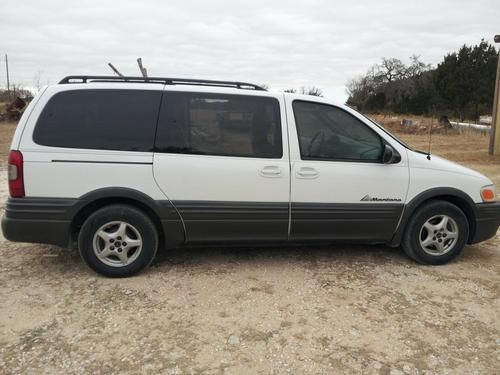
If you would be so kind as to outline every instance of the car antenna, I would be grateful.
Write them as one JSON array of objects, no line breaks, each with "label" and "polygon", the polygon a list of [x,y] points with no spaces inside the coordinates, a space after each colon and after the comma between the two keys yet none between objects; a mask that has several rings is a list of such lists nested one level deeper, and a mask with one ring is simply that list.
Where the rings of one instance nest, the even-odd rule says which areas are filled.
[{"label": "car antenna", "polygon": [[434,119],[434,112],[431,121],[431,123],[429,129],[429,140],[428,144],[427,159],[430,160],[431,160],[431,148],[432,134],[432,130]]}]

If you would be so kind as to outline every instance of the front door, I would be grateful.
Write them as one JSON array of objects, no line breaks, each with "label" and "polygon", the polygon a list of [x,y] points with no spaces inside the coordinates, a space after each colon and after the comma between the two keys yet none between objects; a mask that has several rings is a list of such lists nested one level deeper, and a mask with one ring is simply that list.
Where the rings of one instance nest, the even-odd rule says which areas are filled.
[{"label": "front door", "polygon": [[286,240],[288,235],[289,217],[289,193],[290,175],[287,136],[284,107],[282,97],[266,93],[231,94],[186,92],[175,92],[168,89],[164,93],[157,133],[154,158],[154,176],[159,186],[176,207],[184,221],[187,242],[217,241],[228,242]]},{"label": "front door", "polygon": [[[388,136],[382,137],[382,131],[354,111],[320,102],[296,100],[288,100],[287,104],[288,118],[290,122],[290,134],[297,133],[298,137],[290,137],[291,177],[291,224],[290,239],[295,240],[344,240],[382,242],[390,240],[398,224],[402,211],[408,186],[408,169],[405,148]],[[382,155],[387,138],[391,139],[390,144],[402,156],[398,163],[388,164],[382,163]]]}]

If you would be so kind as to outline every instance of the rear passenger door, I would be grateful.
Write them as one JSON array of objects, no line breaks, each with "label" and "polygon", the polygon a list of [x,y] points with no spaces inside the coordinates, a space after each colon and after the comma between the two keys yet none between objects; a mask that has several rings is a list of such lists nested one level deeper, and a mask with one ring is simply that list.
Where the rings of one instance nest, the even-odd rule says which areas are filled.
[{"label": "rear passenger door", "polygon": [[285,116],[282,97],[264,93],[235,94],[186,92],[171,91],[167,88],[163,96],[156,137],[154,160],[154,176],[159,186],[176,207],[184,220],[188,243],[208,241],[236,242],[250,240],[286,240],[288,235],[289,215],[289,191],[290,177],[286,126],[282,126]]}]

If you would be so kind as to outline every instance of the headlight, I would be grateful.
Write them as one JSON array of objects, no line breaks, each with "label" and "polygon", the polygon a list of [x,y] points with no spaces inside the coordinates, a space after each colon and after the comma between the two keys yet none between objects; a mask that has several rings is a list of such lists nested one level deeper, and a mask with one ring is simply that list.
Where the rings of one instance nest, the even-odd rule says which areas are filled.
[{"label": "headlight", "polygon": [[495,189],[495,185],[488,185],[483,187],[482,187],[480,191],[481,199],[482,197],[483,202],[491,202],[495,200],[496,194]]}]

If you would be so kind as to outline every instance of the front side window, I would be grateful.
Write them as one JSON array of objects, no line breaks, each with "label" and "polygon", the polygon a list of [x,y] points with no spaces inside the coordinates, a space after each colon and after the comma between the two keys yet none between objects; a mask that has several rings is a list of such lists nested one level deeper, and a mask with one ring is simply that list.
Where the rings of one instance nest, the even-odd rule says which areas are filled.
[{"label": "front side window", "polygon": [[132,151],[153,151],[155,130],[162,92],[149,90],[86,89],[61,92],[55,95],[48,101],[37,122],[33,135],[33,139],[37,144],[56,147]]},{"label": "front side window", "polygon": [[157,133],[156,148],[159,152],[207,155],[232,156],[264,158],[282,158],[282,141],[279,105],[278,101],[272,98],[238,95],[179,93],[171,92],[164,95]]},{"label": "front side window", "polygon": [[362,122],[347,112],[337,107],[324,104],[302,101],[294,101],[293,107],[302,159],[316,160],[314,159],[381,162],[383,150],[383,144],[380,137]]}]

